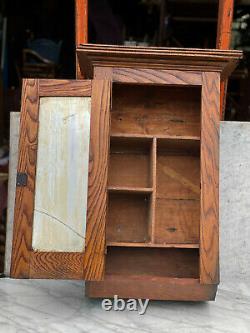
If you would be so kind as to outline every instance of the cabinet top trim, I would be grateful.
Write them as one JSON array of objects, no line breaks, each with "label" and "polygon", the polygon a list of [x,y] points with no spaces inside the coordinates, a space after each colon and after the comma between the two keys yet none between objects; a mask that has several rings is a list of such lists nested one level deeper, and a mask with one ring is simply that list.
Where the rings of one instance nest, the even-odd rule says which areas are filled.
[{"label": "cabinet top trim", "polygon": [[115,46],[113,45],[85,44],[79,46],[77,49],[77,53],[81,70],[90,77],[93,75],[93,67],[103,66],[108,67],[124,67],[162,69],[171,69],[199,71],[214,71],[221,72],[224,77],[226,77],[234,70],[237,65],[239,60],[243,58],[243,52],[239,50],[196,49],[188,48],[169,48],[147,47]]}]

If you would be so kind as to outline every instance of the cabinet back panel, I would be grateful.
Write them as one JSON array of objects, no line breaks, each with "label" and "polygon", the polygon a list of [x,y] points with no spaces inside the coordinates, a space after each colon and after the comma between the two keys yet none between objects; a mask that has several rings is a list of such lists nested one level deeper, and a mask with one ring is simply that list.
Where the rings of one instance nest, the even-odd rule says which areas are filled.
[{"label": "cabinet back panel", "polygon": [[188,135],[196,136],[200,135],[200,116],[201,92],[200,88],[196,87],[157,86],[153,85],[142,85],[114,84],[113,89],[113,96],[111,118],[111,133],[151,134],[152,135],[171,135],[175,136]]},{"label": "cabinet back panel", "polygon": [[155,243],[199,243],[199,231],[200,209],[200,201],[192,200],[178,200],[160,199],[156,199],[156,216],[155,239]]},{"label": "cabinet back panel", "polygon": [[120,275],[129,276],[134,275],[162,277],[191,278],[198,278],[199,272],[199,252],[195,249],[169,249],[125,248],[119,247],[115,248],[109,247],[108,249],[106,261],[106,274],[111,275]]},{"label": "cabinet back panel", "polygon": [[107,242],[144,242],[148,240],[148,231],[149,209],[149,197],[145,195],[141,194],[132,194],[110,193],[109,196],[108,211],[108,215],[106,233],[106,238]]},{"label": "cabinet back panel", "polygon": [[109,175],[108,182],[109,186],[113,186],[136,187],[151,187],[150,174],[150,147],[151,141],[142,142],[138,140],[125,140],[116,138],[111,140],[110,150],[109,171]]}]

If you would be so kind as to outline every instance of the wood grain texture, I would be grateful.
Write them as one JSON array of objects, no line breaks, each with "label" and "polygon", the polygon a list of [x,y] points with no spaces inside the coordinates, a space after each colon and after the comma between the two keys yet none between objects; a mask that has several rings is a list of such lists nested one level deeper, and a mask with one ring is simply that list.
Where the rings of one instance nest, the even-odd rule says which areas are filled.
[{"label": "wood grain texture", "polygon": [[159,277],[192,278],[199,278],[199,268],[198,264],[199,258],[199,253],[198,249],[162,248],[145,248],[131,247],[133,248],[125,247],[109,247],[107,251],[105,274],[110,275],[127,276],[128,278],[131,276],[137,276],[142,278]]},{"label": "wood grain texture", "polygon": [[81,96],[90,97],[91,95],[91,89],[92,81],[90,80],[54,80],[40,79],[39,82],[39,96],[42,97],[51,97],[55,96],[68,97],[76,97]]},{"label": "wood grain texture", "polygon": [[[75,252],[71,253],[67,252],[36,252],[32,250],[32,235],[34,204],[35,181],[36,173],[36,161],[38,141],[39,107],[39,80],[24,80],[23,88],[19,152],[19,158],[18,171],[28,173],[28,185],[24,187],[18,187],[16,194],[15,219],[12,258],[11,276],[18,278],[43,278],[84,279],[85,271],[88,279],[98,279],[101,275],[104,265],[104,248],[105,212],[106,203],[103,201],[99,202],[94,199],[107,190],[107,167],[103,169],[108,160],[107,156],[103,152],[108,152],[109,142],[109,114],[110,84],[106,82],[100,81],[96,82],[93,106],[92,129],[93,129],[92,138],[90,165],[90,180],[89,184],[90,190],[90,205],[88,209],[90,216],[90,222],[87,228],[87,243],[86,248],[87,256],[87,260],[83,261],[84,254],[80,252]],[[56,80],[53,96],[68,96],[67,89],[80,97],[85,94],[80,86],[91,87],[91,81],[84,85],[76,85],[72,82],[73,89],[71,89],[69,81],[65,82]],[[53,92],[53,79],[49,84]],[[100,179],[105,179],[100,188],[100,183]],[[98,219],[100,211],[102,214],[100,219]],[[63,85],[66,90],[62,89]]]},{"label": "wood grain texture", "polygon": [[64,252],[31,252],[30,259],[30,267],[29,278],[42,279],[73,279],[80,280],[84,279],[83,272],[83,258],[84,254],[78,252],[74,253]]},{"label": "wood grain texture", "polygon": [[88,41],[88,0],[75,0],[75,36],[76,46],[87,43]]},{"label": "wood grain texture", "polygon": [[217,73],[203,73],[202,103],[201,126],[202,127],[201,134],[201,208],[200,231],[200,282],[203,284],[211,284],[219,282],[219,196],[219,125],[220,115],[219,111],[220,105],[220,75]]},{"label": "wood grain texture", "polygon": [[202,285],[199,283],[199,279],[196,279],[160,277],[143,278],[135,276],[133,277],[113,275],[110,276],[106,275],[104,281],[96,282],[86,282],[85,287],[86,287],[85,292],[88,297],[99,298],[112,298],[117,295],[122,298],[132,298],[139,299],[137,298],[156,300],[166,300],[189,301],[205,301],[214,300],[217,289],[217,285]]},{"label": "wood grain texture", "polygon": [[112,77],[114,82],[132,83],[155,84],[159,84],[182,85],[187,85],[191,86],[193,85],[197,86],[201,85],[201,74],[198,72],[189,72],[174,70],[160,70],[146,69],[124,68],[113,68],[113,73]]},{"label": "wood grain texture", "polygon": [[111,135],[120,134],[134,134],[146,136],[147,135],[160,136],[200,136],[200,122],[201,88],[192,86],[191,87],[160,85],[160,86],[145,84],[138,85],[126,84],[113,84],[111,120]]},{"label": "wood grain texture", "polygon": [[107,192],[108,170],[109,146],[110,124],[110,98],[111,88],[110,81],[95,80],[92,85],[91,127],[90,136],[90,149],[89,172],[88,199],[87,222],[86,245],[86,249],[84,259],[84,275],[86,280],[100,280],[104,274],[105,252],[105,230],[107,203]]},{"label": "wood grain texture", "polygon": [[224,75],[229,75],[236,66],[239,59],[242,58],[242,51],[230,50],[192,49],[173,48],[141,47],[116,46],[111,45],[86,44],[78,46],[77,53],[79,64],[82,72],[86,73],[88,78],[93,78],[93,69],[97,67],[110,67],[150,69],[188,71],[216,71],[220,72]]},{"label": "wood grain texture", "polygon": [[17,187],[16,192],[15,210],[13,240],[11,271],[11,277],[22,278],[28,278],[29,276],[30,253],[31,249],[33,216],[34,206],[35,177],[36,175],[36,160],[37,146],[39,113],[38,110],[39,101],[38,90],[38,80],[34,79],[26,79],[23,81],[21,115],[20,126],[19,153],[18,172],[24,172],[28,174],[28,184],[24,187]]},{"label": "wood grain texture", "polygon": [[[217,34],[216,48],[219,49],[223,49],[225,50],[230,49],[231,40],[232,26],[234,6],[234,0],[220,0],[219,3],[218,17]],[[225,80],[221,82],[221,94],[220,117],[223,121],[224,116],[226,100],[227,86],[227,79],[225,79]]]}]

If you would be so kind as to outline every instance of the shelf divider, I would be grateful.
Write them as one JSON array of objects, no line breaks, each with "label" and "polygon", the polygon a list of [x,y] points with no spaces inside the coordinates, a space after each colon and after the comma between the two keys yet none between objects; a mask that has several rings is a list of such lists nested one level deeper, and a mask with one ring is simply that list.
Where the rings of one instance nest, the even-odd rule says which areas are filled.
[{"label": "shelf divider", "polygon": [[107,244],[105,245],[112,247],[137,247],[156,248],[179,248],[194,249],[198,249],[199,247],[199,243],[183,243],[179,244],[177,243],[167,244],[163,244],[149,243],[123,242],[107,242]]},{"label": "shelf divider", "polygon": [[151,161],[150,169],[152,189],[152,192],[150,200],[150,204],[149,221],[149,238],[153,244],[155,240],[155,219],[156,199],[156,169],[157,149],[157,140],[154,136],[152,143],[151,154],[150,163]]},{"label": "shelf divider", "polygon": [[127,193],[150,194],[153,192],[153,188],[134,187],[133,187],[115,186],[108,186],[108,191],[112,193],[112,192],[119,193]]}]

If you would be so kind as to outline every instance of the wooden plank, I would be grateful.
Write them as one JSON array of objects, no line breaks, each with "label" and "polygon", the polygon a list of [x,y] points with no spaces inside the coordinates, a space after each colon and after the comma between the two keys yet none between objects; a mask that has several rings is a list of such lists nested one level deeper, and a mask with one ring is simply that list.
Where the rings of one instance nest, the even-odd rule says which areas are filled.
[{"label": "wooden plank", "polygon": [[16,179],[18,160],[18,150],[20,123],[20,112],[10,112],[10,139],[9,162],[9,170],[8,175],[9,173],[8,188],[8,198],[7,217],[6,232],[5,255],[5,259],[4,272],[5,276],[10,276],[11,257],[12,247],[13,234],[14,218],[15,200],[16,186]]},{"label": "wooden plank", "polygon": [[201,150],[201,208],[200,231],[200,280],[201,284],[214,284],[219,282],[219,206],[219,124],[220,116],[219,112],[220,86],[220,75],[217,73],[203,73],[202,103],[201,122]]},{"label": "wooden plank", "polygon": [[85,243],[87,201],[88,179],[88,168],[90,127],[91,97],[63,97],[44,97],[40,98],[39,119],[39,128],[37,162],[35,200],[33,226],[32,248],[36,251],[83,252]]},{"label": "wooden plank", "polygon": [[[125,68],[113,68],[113,82],[134,83],[155,84],[159,84],[180,85],[197,86],[201,85],[201,73],[191,71],[187,72],[175,70],[159,70],[147,69]],[[95,72],[96,74],[97,68]]]},{"label": "wooden plank", "polygon": [[[88,0],[75,0],[75,44],[77,48],[80,44],[84,44],[88,43]],[[82,79],[85,77],[84,76],[80,69],[77,54],[76,56],[76,78],[78,79]]]},{"label": "wooden plank", "polygon": [[[234,0],[220,0],[219,3],[218,17],[217,34],[216,48],[219,49],[225,50],[230,49],[231,37],[232,26],[233,16],[234,4]],[[220,116],[222,120],[224,118],[225,106],[226,102],[227,84],[227,79],[225,79],[225,80],[221,82],[221,88],[220,104],[221,102],[220,109]]]},{"label": "wooden plank", "polygon": [[84,279],[83,272],[83,258],[84,254],[79,252],[75,253],[63,252],[32,252],[30,259],[30,274],[29,278],[44,279],[67,279],[82,280]]},{"label": "wooden plank", "polygon": [[203,301],[214,300],[216,295],[217,287],[216,285],[201,285],[198,279],[193,279],[181,278],[181,279],[165,277],[154,277],[150,278],[148,277],[142,278],[112,275],[114,276],[106,276],[104,281],[98,282],[86,282],[86,296],[94,298],[112,298],[117,295],[122,298],[138,298],[156,300],[166,300],[189,301]]},{"label": "wooden plank", "polygon": [[[160,199],[156,198],[156,211],[155,234],[155,242],[164,244],[165,243],[192,243],[194,244],[199,242],[199,229],[200,207],[200,202],[197,200],[180,200]],[[169,186],[165,183],[166,188]]]},{"label": "wooden plank", "polygon": [[80,44],[84,44],[88,43],[88,0],[75,0],[75,34],[76,46],[79,46]]},{"label": "wooden plank", "polygon": [[197,249],[199,248],[199,244],[198,243],[194,244],[182,243],[170,243],[166,244],[146,243],[127,242],[107,242],[107,246],[118,247],[133,247],[160,248],[197,248]]},{"label": "wooden plank", "polygon": [[39,98],[38,93],[38,80],[34,79],[26,79],[23,81],[20,129],[19,152],[18,172],[24,172],[28,174],[28,181],[27,186],[21,187],[17,187],[16,191],[15,212],[15,220],[13,236],[12,262],[11,267],[11,277],[25,278],[29,278],[29,268],[31,245],[34,204],[35,179],[36,173],[36,162],[39,114],[38,109]]},{"label": "wooden plank", "polygon": [[44,97],[55,96],[53,97],[62,96],[68,97],[85,96],[91,96],[91,80],[58,80],[54,80],[40,79],[39,82],[39,95],[40,97]]},{"label": "wooden plank", "polygon": [[84,259],[84,275],[86,280],[100,280],[104,274],[105,252],[105,230],[107,203],[107,192],[108,170],[110,121],[110,101],[111,85],[110,81],[105,81],[98,80],[93,81],[92,90],[91,120],[90,143],[89,177],[88,194],[87,228],[86,241],[86,247]]},{"label": "wooden plank", "polygon": [[150,200],[150,206],[149,227],[149,238],[151,239],[151,243],[155,241],[155,232],[156,212],[155,213],[156,205],[156,200],[157,180],[157,139],[153,138],[152,146],[151,147],[150,166],[151,166],[150,170],[151,176],[152,194]]}]

